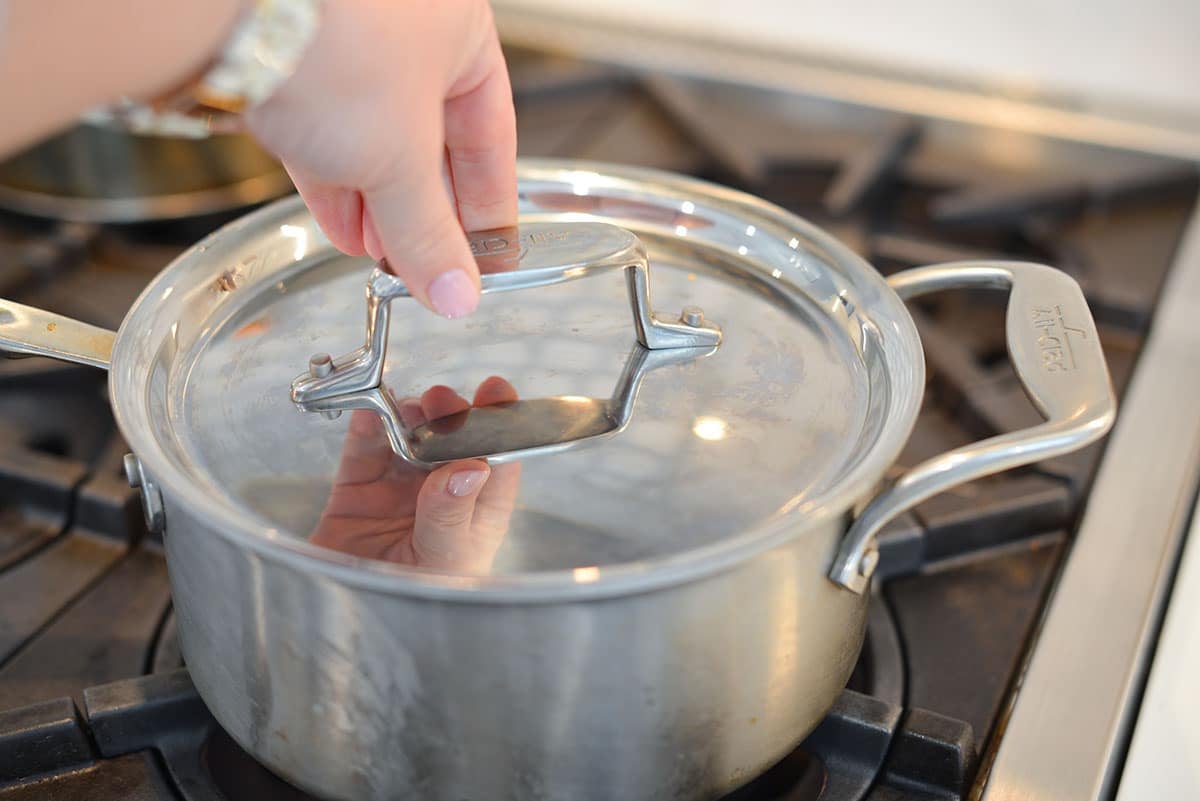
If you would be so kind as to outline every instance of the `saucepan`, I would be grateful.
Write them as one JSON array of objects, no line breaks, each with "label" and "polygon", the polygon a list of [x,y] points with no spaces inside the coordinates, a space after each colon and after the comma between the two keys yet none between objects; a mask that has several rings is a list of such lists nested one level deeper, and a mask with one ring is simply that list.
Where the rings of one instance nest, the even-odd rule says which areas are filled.
[{"label": "saucepan", "polygon": [[[1094,323],[1077,284],[1051,267],[1021,262],[969,262],[916,268],[887,278],[819,228],[760,199],[685,177],[623,166],[528,160],[520,165],[520,228],[471,235],[486,291],[478,313],[465,321],[440,320],[418,308],[384,267],[340,255],[296,198],[274,203],[216,232],[172,263],[147,286],[116,334],[12,303],[0,302],[0,337],[7,352],[46,355],[107,368],[115,417],[134,454],[126,460],[152,527],[163,532],[182,650],[195,685],[218,721],[240,745],[288,781],[330,799],[705,799],[729,792],[782,758],[819,722],[846,683],[861,647],[879,530],[890,519],[942,490],[979,477],[1075,450],[1105,435],[1116,406]],[[933,457],[889,485],[884,480],[914,426],[925,384],[921,343],[904,299],[968,286],[1008,292],[1007,337],[1012,364],[1045,422]],[[436,509],[443,464],[491,463],[469,518],[447,526]]]}]

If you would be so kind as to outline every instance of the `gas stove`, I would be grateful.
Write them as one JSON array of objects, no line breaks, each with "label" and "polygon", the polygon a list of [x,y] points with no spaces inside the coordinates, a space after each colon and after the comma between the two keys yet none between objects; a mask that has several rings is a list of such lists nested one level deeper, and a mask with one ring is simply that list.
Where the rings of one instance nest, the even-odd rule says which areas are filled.
[{"label": "gas stove", "polygon": [[[821,725],[784,761],[728,797],[740,801],[889,801],[1012,797],[1005,787],[1041,770],[1027,732],[1041,720],[1048,738],[1072,736],[1086,757],[1094,747],[1123,749],[1126,733],[1093,716],[1099,732],[1064,730],[1050,685],[1080,705],[1090,692],[1107,710],[1127,708],[1137,694],[1180,536],[1168,521],[1146,515],[1141,543],[1160,569],[1129,563],[1130,583],[1090,596],[1098,616],[1112,604],[1133,604],[1139,615],[1078,620],[1088,584],[1108,579],[1113,568],[1104,524],[1146,504],[1129,493],[1154,481],[1160,501],[1191,493],[1196,470],[1187,430],[1159,465],[1148,465],[1146,425],[1169,425],[1177,411],[1152,405],[1172,371],[1162,366],[1159,329],[1173,324],[1179,299],[1198,290],[1200,241],[1181,249],[1200,189],[1196,168],[1187,161],[742,85],[598,65],[515,48],[509,53],[523,154],[637,164],[682,172],[738,187],[786,207],[833,232],[885,273],[920,264],[988,257],[1039,261],[1062,267],[1081,283],[1092,306],[1122,409],[1113,439],[1078,454],[971,484],[923,504],[884,533],[866,645],[847,688]],[[138,497],[120,473],[125,447],[109,413],[102,374],[85,368],[31,359],[0,362],[0,798],[225,800],[306,798],[250,759],[214,722],[189,680],[175,637],[168,580],[159,540],[146,532]],[[114,328],[144,283],[186,245],[227,218],[113,226],[0,215],[0,295]],[[1003,295],[974,292],[941,294],[914,307],[930,366],[925,407],[896,472],[935,454],[1038,420],[1005,356]],[[1071,644],[1105,626],[1115,654],[1108,667],[1072,675]],[[1196,376],[1175,372],[1184,388]]]}]

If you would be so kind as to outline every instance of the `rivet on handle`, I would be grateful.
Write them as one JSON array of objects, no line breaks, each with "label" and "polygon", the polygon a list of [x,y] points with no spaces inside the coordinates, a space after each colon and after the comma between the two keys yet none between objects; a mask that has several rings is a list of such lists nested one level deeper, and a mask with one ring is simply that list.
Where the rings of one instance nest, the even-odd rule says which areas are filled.
[{"label": "rivet on handle", "polygon": [[[309,375],[315,378],[324,378],[331,374],[334,369],[334,365],[332,357],[327,353],[321,352],[310,357],[309,364]],[[336,411],[322,411],[321,414],[325,419],[332,420],[337,420],[343,412],[334,410]]]}]

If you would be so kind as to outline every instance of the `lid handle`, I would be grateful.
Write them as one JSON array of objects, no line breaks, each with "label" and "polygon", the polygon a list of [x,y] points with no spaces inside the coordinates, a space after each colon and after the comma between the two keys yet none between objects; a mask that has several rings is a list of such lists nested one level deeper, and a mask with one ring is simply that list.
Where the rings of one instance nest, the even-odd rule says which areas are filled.
[{"label": "lid handle", "polygon": [[[503,292],[545,286],[621,269],[625,270],[637,341],[648,349],[716,347],[721,341],[721,328],[704,320],[702,313],[692,307],[672,320],[652,313],[649,284],[649,265],[645,248],[632,232],[606,223],[574,222],[566,223],[531,223],[520,227],[472,233],[467,236],[482,274],[482,293]],[[411,295],[401,281],[377,265],[368,279],[366,342],[361,348],[332,360],[332,369],[303,373],[292,382],[291,397],[296,403],[306,403],[373,389],[381,384],[386,351],[390,301]]]},{"label": "lid handle", "polygon": [[322,354],[312,357],[308,371],[292,381],[291,397],[302,409],[333,415],[345,409],[370,408],[382,415],[394,450],[406,460],[424,466],[461,459],[478,458],[498,462],[549,451],[621,430],[627,423],[642,375],[650,369],[707,355],[722,341],[720,327],[706,320],[701,309],[689,306],[675,318],[653,314],[650,297],[648,256],[642,242],[628,230],[605,223],[590,222],[537,223],[467,235],[482,274],[482,293],[504,292],[550,285],[619,270],[624,270],[638,347],[633,351],[611,399],[603,400],[569,396],[528,400],[475,409],[462,420],[435,421],[412,431],[403,428],[389,395],[381,389],[386,352],[391,300],[411,296],[402,282],[378,264],[367,281],[366,343],[355,351],[333,359]]},{"label": "lid handle", "polygon": [[1115,420],[1116,402],[1095,324],[1081,289],[1069,275],[1048,266],[1022,262],[963,262],[929,266],[901,272],[888,278],[889,285],[905,300],[935,291],[968,287],[1011,288],[1006,319],[1006,335],[1010,358],[1027,395],[1047,421],[1024,430],[1002,434],[937,456],[911,469],[890,488],[875,497],[851,525],[834,560],[829,577],[836,583],[859,594],[865,591],[878,562],[876,535],[894,517],[940,492],[984,476],[1072,452],[1102,438]]},{"label": "lid handle", "polygon": [[475,407],[410,428],[405,424],[394,396],[381,386],[300,404],[302,409],[334,417],[347,410],[369,410],[380,416],[392,450],[409,464],[426,469],[448,462],[482,458],[493,465],[563,451],[588,441],[612,436],[628,426],[644,375],[654,369],[711,355],[716,348],[673,348],[649,350],[635,343],[609,399],[574,396],[546,397]]}]

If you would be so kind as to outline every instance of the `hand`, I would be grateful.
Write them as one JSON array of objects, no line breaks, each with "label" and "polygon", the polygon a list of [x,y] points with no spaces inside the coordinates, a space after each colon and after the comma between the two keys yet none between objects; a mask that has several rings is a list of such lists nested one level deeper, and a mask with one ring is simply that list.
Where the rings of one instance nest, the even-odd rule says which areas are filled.
[{"label": "hand", "polygon": [[268,101],[247,113],[248,127],[268,148],[280,156],[316,219],[335,246],[349,254],[383,258],[419,301],[446,317],[471,314],[479,300],[479,274],[463,232],[515,225],[517,210],[515,167],[516,137],[511,90],[488,1],[479,0],[327,0],[320,30],[297,70]]},{"label": "hand", "polygon": [[[355,411],[352,416],[341,460],[328,503],[311,538],[311,542],[357,556],[474,575],[489,573],[496,553],[505,538],[518,489],[521,467],[517,462],[491,468],[483,461],[459,461],[427,473],[411,466],[392,451],[380,419],[373,411]],[[516,401],[518,395],[506,380],[494,376],[479,385],[472,405],[445,386],[434,386],[419,399],[398,403],[403,424],[410,428],[478,406]]]}]

